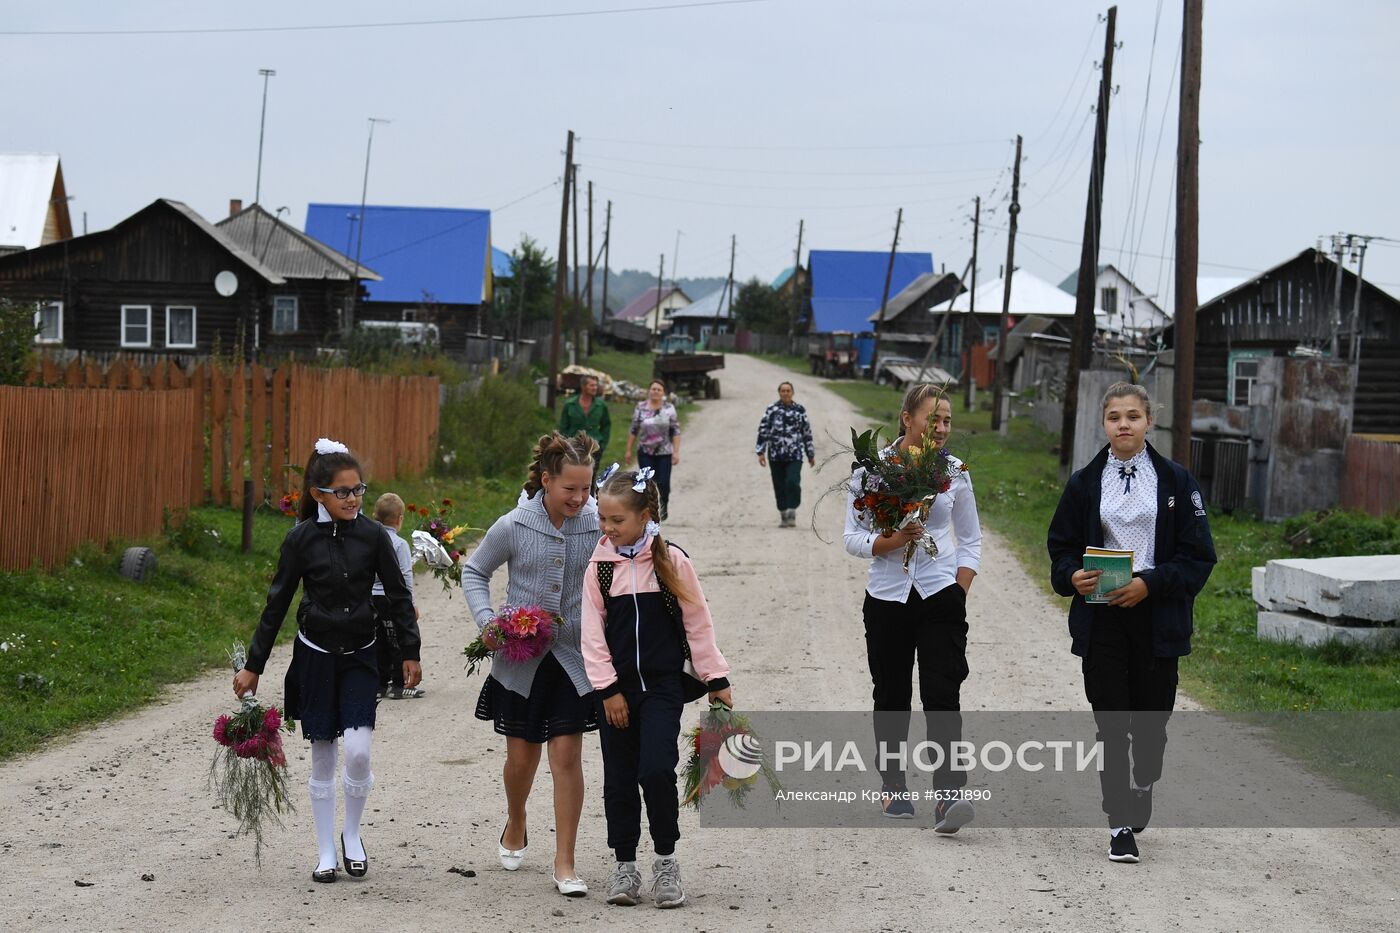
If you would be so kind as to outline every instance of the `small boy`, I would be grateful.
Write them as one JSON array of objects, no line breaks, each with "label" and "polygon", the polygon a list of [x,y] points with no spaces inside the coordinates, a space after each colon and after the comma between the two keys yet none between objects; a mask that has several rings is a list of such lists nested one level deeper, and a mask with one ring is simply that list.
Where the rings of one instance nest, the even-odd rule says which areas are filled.
[{"label": "small boy", "polygon": [[[372,602],[382,628],[378,642],[378,660],[380,675],[379,698],[387,696],[392,699],[417,698],[425,694],[420,687],[404,688],[403,662],[397,632],[392,624],[388,601],[382,582],[376,577],[372,590]],[[377,499],[374,508],[374,519],[387,528],[407,589],[412,597],[413,586],[412,555],[408,544],[399,534],[405,515],[405,506],[402,498],[393,493],[385,493]],[[415,605],[415,618],[419,617]]]}]

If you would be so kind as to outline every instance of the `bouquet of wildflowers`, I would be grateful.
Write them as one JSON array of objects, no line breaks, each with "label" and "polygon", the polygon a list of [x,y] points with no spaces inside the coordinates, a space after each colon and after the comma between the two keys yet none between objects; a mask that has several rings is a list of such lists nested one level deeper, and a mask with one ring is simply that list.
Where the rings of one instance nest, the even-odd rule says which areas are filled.
[{"label": "bouquet of wildflowers", "polygon": [[[503,606],[477,639],[463,650],[468,659],[468,676],[473,675],[484,661],[496,654],[512,662],[528,661],[542,656],[548,651],[558,631],[564,624],[563,617],[549,612],[538,605],[519,607]],[[487,646],[488,640],[498,646],[493,649]]]},{"label": "bouquet of wildflowers", "polygon": [[426,521],[411,533],[411,547],[415,560],[423,560],[431,574],[441,582],[444,589],[450,592],[454,584],[460,586],[460,564],[463,553],[460,540],[462,536],[472,532],[481,533],[484,529],[474,528],[464,523],[454,525],[451,515],[453,500],[445,497],[435,511],[425,506],[417,506],[411,503],[406,506],[406,514],[414,514]]},{"label": "bouquet of wildflowers", "polygon": [[[231,715],[220,715],[213,725],[213,737],[218,745],[210,768],[209,783],[215,790],[219,803],[239,821],[237,834],[254,836],[255,860],[259,863],[265,828],[269,821],[282,827],[282,815],[294,809],[287,787],[287,763],[280,732],[284,725],[283,714],[275,707],[264,707],[249,693],[241,699],[239,710]],[[236,672],[247,664],[242,645],[235,645],[229,655]],[[289,732],[293,725],[286,721],[285,727]]]},{"label": "bouquet of wildflowers", "polygon": [[[896,447],[882,448],[878,428],[858,435],[852,428],[853,471],[860,468],[853,508],[870,522],[871,527],[887,538],[913,522],[925,522],[930,508],[938,495],[947,491],[958,474],[968,469],[965,463],[957,465],[944,447],[926,437],[902,452]],[[922,547],[930,557],[937,557],[938,549],[931,535],[925,534],[919,541],[910,543],[905,550],[903,565],[906,574],[916,547]]]},{"label": "bouquet of wildflowers", "polygon": [[764,758],[761,744],[753,731],[750,721],[719,701],[715,701],[701,718],[700,722],[686,734],[690,752],[685,768],[685,791],[681,806],[691,806],[699,810],[703,797],[718,787],[723,787],[736,807],[743,807],[749,791],[762,775],[775,795],[782,789],[774,773]]}]

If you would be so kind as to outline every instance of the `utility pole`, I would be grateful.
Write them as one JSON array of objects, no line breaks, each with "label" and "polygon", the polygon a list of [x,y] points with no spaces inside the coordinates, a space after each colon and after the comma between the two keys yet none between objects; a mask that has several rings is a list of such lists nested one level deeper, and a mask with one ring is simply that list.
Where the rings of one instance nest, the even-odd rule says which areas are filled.
[{"label": "utility pole", "polygon": [[[269,79],[276,74],[275,70],[269,69],[259,69],[258,73],[264,78],[261,113],[254,203],[260,205],[261,172],[262,168],[267,96]],[[260,213],[255,211],[253,219],[254,223],[254,231],[253,242],[255,252],[258,240]]]},{"label": "utility pole", "polygon": [[660,256],[656,295],[655,315],[653,319],[653,335],[658,334],[661,314],[661,309],[664,275],[664,252]]},{"label": "utility pole", "polygon": [[573,175],[572,161],[573,155],[574,134],[571,129],[567,134],[566,159],[563,176],[563,186],[558,256],[556,267],[554,322],[551,338],[550,371],[546,392],[547,407],[554,410],[559,369],[560,338],[563,327],[563,309],[566,287],[568,244],[568,223],[571,183]]},{"label": "utility pole", "polygon": [[880,337],[890,289],[894,262],[896,255],[902,221],[902,207],[897,210],[897,220],[885,277],[879,313],[876,320],[875,339],[871,370],[871,381],[878,382],[878,368],[880,353]]},{"label": "utility pole", "polygon": [[[970,264],[971,278],[971,290],[969,294],[969,308],[967,314],[967,322],[961,343],[967,354],[967,360],[963,374],[965,411],[970,412],[974,409],[974,386],[972,349],[975,343],[973,339],[976,322],[976,285],[980,222],[980,194],[974,199],[974,225],[972,255]],[[950,315],[954,305],[950,302]]]},{"label": "utility pole", "polygon": [[1334,298],[1332,303],[1330,349],[1331,358],[1336,359],[1339,352],[1339,334],[1342,316],[1342,299],[1344,272],[1344,262],[1346,254],[1352,247],[1352,235],[1335,234],[1332,238],[1333,252],[1336,264]]},{"label": "utility pole", "polygon": [[608,302],[608,280],[610,273],[610,238],[611,200],[607,204],[603,250],[604,260],[604,268],[601,319],[607,319],[609,315]]},{"label": "utility pole", "polygon": [[725,306],[726,295],[730,312],[729,317],[733,319],[733,296],[732,292],[733,288],[735,257],[737,245],[737,235],[731,234],[731,254],[728,274],[725,285],[721,293],[720,301],[716,309],[714,326],[711,333],[717,333],[720,326],[721,312]]},{"label": "utility pole", "polygon": [[1009,404],[1007,398],[1006,373],[1007,367],[1006,350],[1009,334],[1009,307],[1015,268],[1014,263],[1014,253],[1019,211],[1019,183],[1022,145],[1022,138],[1019,134],[1016,139],[1016,151],[1013,172],[1012,200],[1009,206],[1009,228],[1006,267],[1003,279],[1003,298],[1001,314],[999,321],[998,355],[991,426],[1005,434],[1008,429]]},{"label": "utility pole", "polygon": [[585,302],[588,313],[587,325],[590,331],[593,325],[594,314],[593,297],[593,283],[596,267],[593,249],[593,183],[590,179],[588,183],[587,208],[587,251],[588,258],[587,277],[585,287]]},{"label": "utility pole", "polygon": [[573,264],[572,279],[573,284],[572,299],[573,342],[576,359],[581,354],[580,329],[579,236],[578,232],[577,165],[572,165],[573,176],[571,190],[573,221]]},{"label": "utility pole", "polygon": [[1195,367],[1199,212],[1199,109],[1201,78],[1203,0],[1184,0],[1176,188],[1175,301],[1174,325],[1175,345],[1172,429],[1172,457],[1178,463],[1190,469]]},{"label": "utility pole", "polygon": [[1360,312],[1361,306],[1361,295],[1363,282],[1364,258],[1371,237],[1362,235],[1359,239],[1359,249],[1357,279],[1355,290],[1352,314],[1351,341],[1349,352],[1350,362],[1354,365],[1358,365],[1362,337]]},{"label": "utility pole", "polygon": [[[1076,426],[1080,372],[1092,363],[1095,320],[1094,312],[1098,256],[1101,236],[1101,222],[1109,108],[1112,92],[1112,69],[1115,46],[1116,5],[1108,9],[1104,56],[1096,113],[1095,135],[1080,261],[1076,289],[1076,308],[1072,331],[1072,340],[1066,380],[1060,448],[1060,473],[1065,476],[1071,470]],[[1194,296],[1194,271],[1192,289]]]},{"label": "utility pole", "polygon": [[792,280],[792,292],[793,296],[788,335],[791,340],[795,335],[795,329],[797,320],[800,315],[801,305],[801,286],[800,281],[801,263],[800,263],[805,220],[800,219],[797,243],[794,262]]},{"label": "utility pole", "polygon": [[347,313],[345,317],[344,335],[348,338],[354,327],[355,307],[361,280],[361,255],[364,229],[366,225],[365,215],[367,196],[367,189],[375,124],[392,122],[383,118],[369,118],[369,130],[366,153],[362,192],[357,228],[355,263],[355,281],[351,290]]}]

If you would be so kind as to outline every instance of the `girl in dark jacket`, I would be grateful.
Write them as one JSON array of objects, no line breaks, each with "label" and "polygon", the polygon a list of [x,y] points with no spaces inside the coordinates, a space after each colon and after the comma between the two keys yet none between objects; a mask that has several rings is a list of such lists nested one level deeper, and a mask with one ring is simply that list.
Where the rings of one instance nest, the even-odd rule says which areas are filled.
[{"label": "girl in dark jacket", "polygon": [[[1104,808],[1111,829],[1110,860],[1138,862],[1135,834],[1143,832],[1151,813],[1152,787],[1162,772],[1167,720],[1174,705],[1178,676],[1178,658],[1190,653],[1193,602],[1211,574],[1216,557],[1199,485],[1186,469],[1160,455],[1145,439],[1152,423],[1150,398],[1144,387],[1120,381],[1107,389],[1101,409],[1108,445],[1068,481],[1047,534],[1052,586],[1059,595],[1073,597],[1068,615],[1073,653],[1081,658],[1086,695],[1094,714],[1105,757],[1100,777]],[[1108,593],[1108,603],[1090,604],[1084,599],[1096,590],[1101,571],[1083,569],[1083,552],[1088,546],[1133,551],[1131,582]]]},{"label": "girl in dark jacket", "polygon": [[344,735],[345,824],[340,838],[346,873],[358,877],[367,873],[367,858],[359,827],[373,779],[370,767],[370,748],[379,678],[371,590],[377,575],[383,582],[403,657],[405,687],[413,687],[420,681],[419,634],[413,606],[385,527],[359,514],[365,491],[360,464],[343,444],[322,438],[306,467],[300,522],[286,535],[261,619],[248,649],[245,668],[234,677],[235,695],[254,694],[277,635],[299,583],[304,593],[296,613],[298,631],[285,683],[287,715],[301,722],[304,737],[311,741],[312,763],[308,785],[319,848],[319,863],[312,876],[316,882],[335,882],[337,859],[334,828],[337,737]]}]

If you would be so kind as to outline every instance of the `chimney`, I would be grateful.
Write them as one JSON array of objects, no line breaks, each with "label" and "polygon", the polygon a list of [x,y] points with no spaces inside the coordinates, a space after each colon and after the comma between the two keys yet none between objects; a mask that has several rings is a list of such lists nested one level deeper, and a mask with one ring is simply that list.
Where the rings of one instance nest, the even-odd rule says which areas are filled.
[{"label": "chimney", "polygon": [[230,199],[229,204],[229,215],[232,216],[240,212],[243,206],[241,199]]}]

